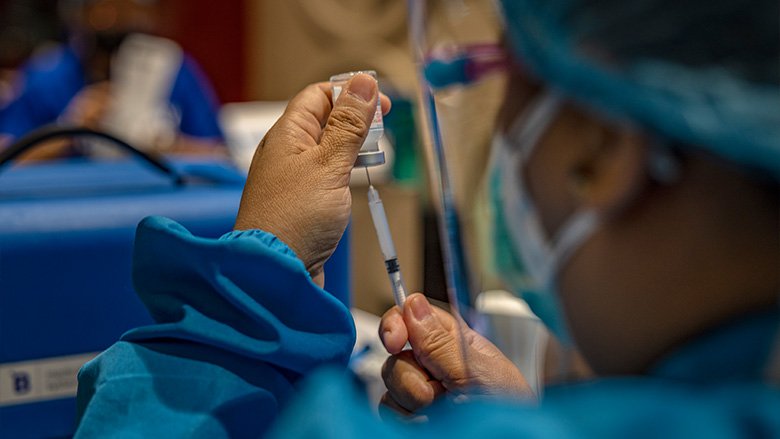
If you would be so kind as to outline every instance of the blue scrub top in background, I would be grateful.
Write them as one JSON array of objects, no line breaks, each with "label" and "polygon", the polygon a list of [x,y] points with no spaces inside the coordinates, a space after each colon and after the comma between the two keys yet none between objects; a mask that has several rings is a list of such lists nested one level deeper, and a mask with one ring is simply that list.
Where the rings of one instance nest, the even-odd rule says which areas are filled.
[{"label": "blue scrub top in background", "polygon": [[[17,138],[39,127],[56,121],[65,110],[73,98],[87,85],[85,75],[79,59],[70,46],[62,45],[55,48],[47,49],[33,57],[22,69],[18,95],[0,113],[0,133]],[[182,65],[176,77],[169,101],[181,118],[179,131],[190,136],[207,139],[221,140],[223,136],[217,120],[218,103],[210,84],[193,59],[185,55]]]},{"label": "blue scrub top in background", "polygon": [[[233,232],[218,240],[197,238],[173,221],[158,217],[145,220],[138,228],[134,260],[134,286],[158,324],[129,331],[120,341],[81,369],[78,396],[80,423],[76,437],[259,437],[268,433],[277,438],[380,438],[417,436],[429,438],[522,437],[780,437],[780,388],[764,379],[774,351],[780,316],[777,309],[742,318],[709,333],[675,351],[650,371],[649,376],[601,379],[590,382],[547,389],[543,403],[538,406],[509,401],[474,401],[456,404],[445,399],[428,410],[429,423],[380,422],[345,369],[356,336],[349,310],[339,301],[312,282],[303,264],[285,244],[263,231]],[[330,371],[318,372],[324,366],[330,366]]]}]

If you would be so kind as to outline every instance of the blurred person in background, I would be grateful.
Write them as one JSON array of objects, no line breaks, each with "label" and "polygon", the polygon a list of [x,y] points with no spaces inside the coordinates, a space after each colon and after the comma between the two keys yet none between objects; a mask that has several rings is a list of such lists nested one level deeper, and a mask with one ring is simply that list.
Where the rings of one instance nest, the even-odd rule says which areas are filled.
[{"label": "blurred person in background", "polygon": [[[21,67],[14,83],[13,97],[0,114],[0,133],[6,136],[6,143],[42,126],[53,123],[113,132],[141,149],[169,153],[221,153],[223,136],[217,120],[218,102],[210,84],[193,59],[189,58],[173,41],[151,36],[160,30],[162,0],[60,0],[59,12],[67,32],[67,43],[39,51]],[[37,151],[39,157],[56,157],[73,153],[60,143]],[[121,48],[131,46],[135,49],[134,53],[120,58]],[[138,102],[138,95],[144,96],[148,102]],[[134,39],[141,44],[123,44]],[[156,92],[162,99],[154,98]]]},{"label": "blurred person in background", "polygon": [[[0,3],[0,120],[3,120],[3,114],[8,104],[16,98],[18,91],[20,68],[29,57],[39,50],[45,50],[52,45],[59,44],[63,36],[56,5],[58,0],[5,0]],[[10,141],[10,137],[0,132],[0,146]]]}]

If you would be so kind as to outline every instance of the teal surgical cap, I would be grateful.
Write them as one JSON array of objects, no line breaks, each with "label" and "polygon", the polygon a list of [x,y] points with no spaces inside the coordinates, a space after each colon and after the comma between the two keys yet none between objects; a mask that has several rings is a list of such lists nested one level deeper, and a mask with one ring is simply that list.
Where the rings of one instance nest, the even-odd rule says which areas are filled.
[{"label": "teal surgical cap", "polygon": [[508,41],[519,61],[536,77],[575,100],[610,116],[635,122],[679,143],[698,147],[740,164],[765,170],[780,179],[780,1],[770,0],[499,0],[505,21]]}]

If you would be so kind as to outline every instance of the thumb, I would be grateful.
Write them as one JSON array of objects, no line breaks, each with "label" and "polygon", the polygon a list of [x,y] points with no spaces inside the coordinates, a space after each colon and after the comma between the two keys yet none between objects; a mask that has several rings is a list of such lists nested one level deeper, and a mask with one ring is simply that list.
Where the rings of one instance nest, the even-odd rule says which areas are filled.
[{"label": "thumb", "polygon": [[465,384],[466,372],[454,321],[442,321],[450,315],[438,315],[425,297],[419,293],[409,297],[404,308],[404,319],[409,336],[409,340],[417,360],[435,379],[441,381],[448,391]]},{"label": "thumb", "polygon": [[367,74],[357,74],[347,85],[334,104],[334,106],[323,132],[319,147],[324,162],[339,167],[343,166],[351,170],[370,127],[377,108],[378,88],[376,80]]}]

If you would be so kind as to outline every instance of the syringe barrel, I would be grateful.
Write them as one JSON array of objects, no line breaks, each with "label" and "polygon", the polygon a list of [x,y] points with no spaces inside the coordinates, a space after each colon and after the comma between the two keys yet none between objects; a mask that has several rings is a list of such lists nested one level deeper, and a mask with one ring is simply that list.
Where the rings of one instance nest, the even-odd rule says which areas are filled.
[{"label": "syringe barrel", "polygon": [[369,185],[368,196],[369,207],[373,222],[379,241],[381,250],[386,261],[395,259],[397,257],[383,204],[376,189]]}]

